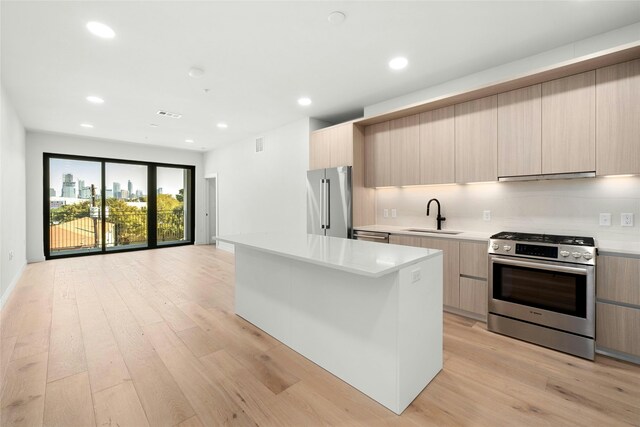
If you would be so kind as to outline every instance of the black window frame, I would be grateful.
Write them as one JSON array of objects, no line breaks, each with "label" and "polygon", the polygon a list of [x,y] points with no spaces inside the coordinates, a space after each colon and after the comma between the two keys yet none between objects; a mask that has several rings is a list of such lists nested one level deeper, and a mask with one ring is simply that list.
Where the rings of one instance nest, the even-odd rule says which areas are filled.
[{"label": "black window frame", "polygon": [[[195,244],[195,204],[196,192],[195,165],[190,165],[166,163],[87,156],[44,152],[43,157],[43,232],[44,254],[46,260],[85,256],[99,255],[182,246]],[[105,231],[104,223],[102,229],[102,247],[100,251],[72,253],[57,255],[51,255],[50,246],[50,235],[49,231],[50,223],[50,159],[59,159],[100,162],[101,166],[101,211],[104,212],[106,203],[105,191],[106,187],[105,178],[106,163],[116,163],[142,165],[147,166],[147,247],[138,247],[106,250]],[[174,243],[164,243],[157,245],[157,167],[178,168],[190,170],[191,176],[189,187],[190,196],[188,204],[190,226],[189,235],[189,241],[178,241]]]}]

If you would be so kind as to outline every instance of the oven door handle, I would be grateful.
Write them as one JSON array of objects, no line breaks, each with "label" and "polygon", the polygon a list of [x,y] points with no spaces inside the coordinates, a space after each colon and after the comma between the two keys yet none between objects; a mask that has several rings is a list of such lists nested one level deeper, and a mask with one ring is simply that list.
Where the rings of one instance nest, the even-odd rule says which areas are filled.
[{"label": "oven door handle", "polygon": [[570,267],[566,266],[554,265],[544,263],[536,262],[529,262],[525,261],[508,259],[504,258],[498,258],[496,257],[491,259],[492,264],[498,263],[499,264],[504,264],[508,265],[526,267],[536,269],[541,269],[549,271],[553,271],[567,273],[585,275],[589,274],[586,268]]}]

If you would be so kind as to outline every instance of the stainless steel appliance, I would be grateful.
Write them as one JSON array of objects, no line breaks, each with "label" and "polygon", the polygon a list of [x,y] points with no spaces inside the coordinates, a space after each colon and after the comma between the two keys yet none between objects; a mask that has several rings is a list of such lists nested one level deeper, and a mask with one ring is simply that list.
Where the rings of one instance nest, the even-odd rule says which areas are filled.
[{"label": "stainless steel appliance", "polygon": [[341,167],[307,171],[307,233],[312,234],[317,234],[337,237],[352,238],[352,200],[351,169],[350,165]]},{"label": "stainless steel appliance", "polygon": [[489,242],[489,262],[488,329],[492,331],[576,355],[590,360],[594,360],[595,312],[595,268],[597,252],[594,238],[506,232],[493,235]]},{"label": "stainless steel appliance", "polygon": [[355,230],[353,233],[353,240],[362,240],[381,243],[389,244],[389,233]]}]

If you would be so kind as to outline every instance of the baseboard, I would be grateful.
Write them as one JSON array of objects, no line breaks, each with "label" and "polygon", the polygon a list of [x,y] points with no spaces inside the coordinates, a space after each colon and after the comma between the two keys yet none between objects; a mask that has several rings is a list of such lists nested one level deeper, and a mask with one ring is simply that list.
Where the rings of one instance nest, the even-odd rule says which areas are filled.
[{"label": "baseboard", "polygon": [[0,298],[0,309],[2,309],[9,298],[11,294],[21,277],[27,264],[25,259],[22,264],[17,273],[4,293]]}]

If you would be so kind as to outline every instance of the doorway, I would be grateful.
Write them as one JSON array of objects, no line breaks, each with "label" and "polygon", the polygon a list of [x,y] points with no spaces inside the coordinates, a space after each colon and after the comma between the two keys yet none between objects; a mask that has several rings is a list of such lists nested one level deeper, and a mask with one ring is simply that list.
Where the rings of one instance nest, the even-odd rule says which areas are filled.
[{"label": "doorway", "polygon": [[217,236],[219,230],[218,221],[218,181],[217,174],[213,174],[206,177],[205,178],[207,190],[207,209],[205,215],[205,219],[207,231],[207,243],[211,245],[216,245],[216,241],[215,236]]}]

